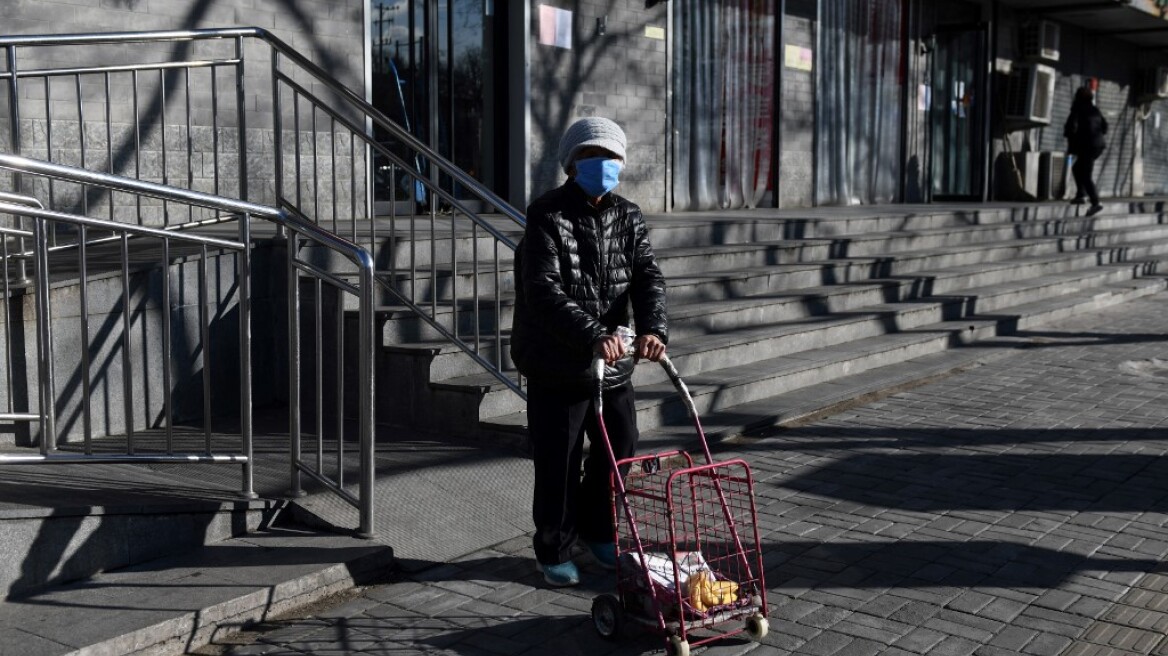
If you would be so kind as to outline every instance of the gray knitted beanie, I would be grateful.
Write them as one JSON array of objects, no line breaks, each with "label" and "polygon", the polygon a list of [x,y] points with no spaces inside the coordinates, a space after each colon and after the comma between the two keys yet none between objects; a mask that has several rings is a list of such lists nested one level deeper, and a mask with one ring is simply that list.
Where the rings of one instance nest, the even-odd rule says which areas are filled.
[{"label": "gray knitted beanie", "polygon": [[578,120],[567,129],[561,140],[558,153],[561,166],[566,173],[578,151],[587,146],[598,146],[610,151],[625,160],[626,136],[620,126],[610,119],[599,117],[590,117]]}]

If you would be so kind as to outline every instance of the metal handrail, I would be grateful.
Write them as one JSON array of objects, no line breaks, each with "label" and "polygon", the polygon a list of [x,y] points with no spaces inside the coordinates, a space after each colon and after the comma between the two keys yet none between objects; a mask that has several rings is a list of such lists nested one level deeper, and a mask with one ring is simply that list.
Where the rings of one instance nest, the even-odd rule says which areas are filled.
[{"label": "metal handrail", "polygon": [[[390,228],[393,244],[389,268],[375,276],[383,289],[416,314],[436,333],[459,347],[504,384],[523,397],[522,387],[503,370],[499,252],[516,250],[516,243],[438,181],[447,179],[519,227],[526,225],[523,214],[481,183],[421,141],[315,63],[261,27],[0,37],[0,49],[7,52],[10,70],[0,73],[0,81],[9,80],[13,120],[19,119],[17,80],[39,77],[47,78],[60,72],[105,75],[107,105],[110,73],[134,70],[137,85],[137,69],[159,71],[163,64],[119,65],[116,71],[108,66],[46,70],[21,70],[17,65],[16,48],[31,46],[58,46],[211,40],[235,40],[235,56],[212,60],[203,59],[180,62],[173,67],[185,71],[189,90],[192,67],[235,66],[240,155],[238,164],[241,196],[247,198],[246,113],[243,109],[243,38],[253,38],[265,42],[271,50],[272,114],[276,135],[283,135],[281,84],[293,98],[295,153],[288,156],[295,169],[296,193],[290,198],[284,196],[285,156],[280,136],[275,139],[274,177],[276,198],[273,205],[322,223],[322,218],[301,200],[301,184],[313,184],[313,204],[321,198],[316,187],[320,161],[316,152],[317,114],[347,132],[350,154],[360,147],[367,170],[363,172],[366,207],[373,215],[372,168],[373,152],[387,161],[391,182],[400,174],[424,187],[430,198],[430,234],[429,299],[417,297],[419,286],[426,290],[424,279],[419,276],[418,253],[413,241],[417,218],[410,218],[408,239],[397,235],[396,203],[391,201]],[[439,200],[454,210],[455,218],[467,218],[474,248],[472,268],[473,292],[467,297],[472,307],[473,344],[460,336],[460,310],[458,262],[456,258],[458,225],[452,221],[450,232],[450,271],[439,273],[436,262],[436,210]],[[479,260],[479,230],[494,243],[494,334],[483,328],[478,314],[488,300],[480,297],[480,278],[489,283],[488,273],[479,272],[479,262],[489,262],[490,254]],[[309,132],[300,125],[300,99],[308,101],[312,111],[312,172],[302,176],[300,134]],[[440,317],[438,305],[438,281],[449,279],[449,317]],[[328,132],[333,153],[333,219],[336,232],[337,134]],[[372,137],[374,127],[412,155],[404,158]],[[283,59],[312,79],[312,85],[301,84],[280,67]],[[494,363],[483,357],[481,338],[491,339],[495,349]],[[377,252],[376,221],[369,220],[369,251]],[[408,263],[397,261],[397,244],[409,243]],[[351,203],[357,195],[356,174],[350,171]],[[164,136],[162,151],[165,184],[167,149]],[[350,240],[359,243],[355,219]],[[164,101],[161,118],[165,133],[166,119]],[[214,182],[218,190],[219,174],[216,162]],[[324,101],[314,88],[331,95]],[[188,141],[190,129],[188,93]],[[81,157],[85,160],[84,142]]]},{"label": "metal handrail", "polygon": [[[0,459],[0,463],[74,461],[79,456],[53,457],[48,453],[53,431],[52,337],[49,333],[47,244],[43,224],[48,220],[112,231],[174,239],[240,251],[237,272],[239,286],[241,363],[241,430],[244,451],[243,462],[245,495],[253,496],[252,409],[250,274],[251,217],[258,217],[286,228],[295,240],[306,240],[343,255],[357,267],[359,282],[351,287],[359,298],[359,348],[368,353],[373,344],[373,259],[366,250],[289,212],[275,208],[194,191],[11,155],[0,154],[0,169],[83,184],[202,207],[240,215],[238,242],[50,211],[0,202],[0,212],[33,217],[37,275],[38,352],[41,375],[41,411],[44,421],[40,457]],[[356,500],[341,485],[310,471],[316,478],[359,508],[361,534],[371,535],[374,529],[372,507],[374,460],[373,359],[363,358],[358,375],[359,395],[360,487]],[[293,271],[296,258],[295,247],[288,246],[289,271]],[[302,466],[295,450],[292,455],[294,476]],[[289,308],[289,326],[296,325],[295,306]],[[106,457],[113,458],[139,461],[130,454]],[[298,399],[292,398],[290,412],[298,412]],[[296,288],[299,276],[297,272],[288,285]]]},{"label": "metal handrail", "polygon": [[[359,95],[338,81],[326,71],[263,27],[217,28],[186,30],[114,32],[53,35],[32,35],[0,36],[0,49],[13,47],[123,43],[128,42],[182,41],[250,37],[261,39],[302,68],[331,91],[339,94],[367,114],[370,119],[438,167],[443,175],[449,175],[460,184],[470,189],[520,226],[525,225],[526,219],[521,212],[444,157],[416,138]],[[16,77],[44,75],[44,71],[18,71]],[[0,72],[0,80],[12,78],[12,72]],[[98,69],[84,69],[89,73]]]}]

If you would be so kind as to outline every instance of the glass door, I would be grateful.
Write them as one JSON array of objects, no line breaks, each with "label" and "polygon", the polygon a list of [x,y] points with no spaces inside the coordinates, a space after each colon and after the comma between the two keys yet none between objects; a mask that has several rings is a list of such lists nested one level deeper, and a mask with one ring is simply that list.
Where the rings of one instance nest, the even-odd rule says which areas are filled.
[{"label": "glass door", "polygon": [[988,41],[988,29],[983,25],[940,28],[934,36],[935,45],[932,55],[932,95],[930,117],[931,145],[931,195],[934,200],[982,200],[985,183],[986,121],[986,85]]},{"label": "glass door", "polygon": [[[371,16],[373,87],[373,104],[425,144],[496,192],[505,187],[506,168],[496,161],[506,142],[506,86],[495,83],[506,80],[496,44],[503,42],[506,4],[486,0],[373,0]],[[424,193],[411,187],[401,174],[395,182],[387,179],[388,166],[378,162],[377,199],[412,200],[424,205]],[[458,197],[464,196],[454,181],[445,178],[440,183]],[[395,148],[388,134],[376,136],[391,148]],[[413,164],[421,169],[426,162],[418,161]]]}]

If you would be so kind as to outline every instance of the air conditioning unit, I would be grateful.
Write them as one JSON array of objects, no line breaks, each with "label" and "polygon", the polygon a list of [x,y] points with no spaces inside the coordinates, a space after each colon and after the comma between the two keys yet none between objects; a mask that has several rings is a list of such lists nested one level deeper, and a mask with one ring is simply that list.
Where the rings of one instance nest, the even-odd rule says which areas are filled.
[{"label": "air conditioning unit", "polygon": [[1020,29],[1020,47],[1023,58],[1032,60],[1059,61],[1060,27],[1056,22],[1042,20],[1025,23]]},{"label": "air conditioning unit", "polygon": [[1065,153],[1060,151],[1044,151],[1040,153],[1038,169],[1037,199],[1042,200],[1059,200],[1065,197],[1068,184],[1068,170]]},{"label": "air conditioning unit", "polygon": [[1145,100],[1163,99],[1168,97],[1168,66],[1160,66],[1141,70],[1137,82],[1140,97]]},{"label": "air conditioning unit", "polygon": [[1047,125],[1051,124],[1056,72],[1051,66],[1027,63],[1014,65],[1005,80],[1004,98],[1005,110],[1005,118],[1009,121],[1040,125]]}]

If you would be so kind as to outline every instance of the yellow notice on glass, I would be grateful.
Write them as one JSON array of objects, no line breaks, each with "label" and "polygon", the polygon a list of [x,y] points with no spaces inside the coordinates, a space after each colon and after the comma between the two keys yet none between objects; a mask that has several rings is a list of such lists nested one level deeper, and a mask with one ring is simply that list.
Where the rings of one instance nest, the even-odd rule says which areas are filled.
[{"label": "yellow notice on glass", "polygon": [[665,29],[661,27],[649,26],[645,26],[644,36],[651,39],[664,40],[666,36]]},{"label": "yellow notice on glass", "polygon": [[784,65],[788,68],[804,71],[811,71],[813,67],[813,53],[811,49],[793,45],[786,45],[784,55]]}]

